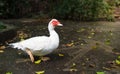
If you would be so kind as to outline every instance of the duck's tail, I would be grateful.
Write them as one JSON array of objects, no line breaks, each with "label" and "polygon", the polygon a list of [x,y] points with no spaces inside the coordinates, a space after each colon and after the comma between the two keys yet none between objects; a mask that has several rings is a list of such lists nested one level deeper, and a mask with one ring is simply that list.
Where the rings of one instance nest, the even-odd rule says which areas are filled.
[{"label": "duck's tail", "polygon": [[18,42],[16,43],[10,43],[9,46],[13,48],[22,49],[23,49],[22,45]]}]

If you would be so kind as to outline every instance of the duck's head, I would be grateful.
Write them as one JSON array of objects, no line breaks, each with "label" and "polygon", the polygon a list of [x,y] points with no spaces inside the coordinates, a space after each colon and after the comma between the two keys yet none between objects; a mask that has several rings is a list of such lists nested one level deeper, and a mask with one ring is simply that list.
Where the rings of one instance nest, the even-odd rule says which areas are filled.
[{"label": "duck's head", "polygon": [[62,26],[64,26],[56,19],[52,19],[49,24],[53,26],[53,27]]}]

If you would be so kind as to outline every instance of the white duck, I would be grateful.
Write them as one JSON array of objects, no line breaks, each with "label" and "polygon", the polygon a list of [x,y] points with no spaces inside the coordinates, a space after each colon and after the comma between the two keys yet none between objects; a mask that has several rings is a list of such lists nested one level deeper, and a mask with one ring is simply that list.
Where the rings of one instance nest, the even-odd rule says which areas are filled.
[{"label": "white duck", "polygon": [[50,35],[49,37],[45,36],[39,36],[30,38],[23,41],[22,41],[15,43],[11,43],[10,46],[11,44],[13,48],[17,48],[27,52],[27,53],[29,56],[32,62],[34,62],[34,58],[33,55],[42,56],[46,55],[50,53],[54,50],[59,46],[59,37],[55,30],[53,29],[57,26],[63,26],[58,20],[54,19],[53,19],[49,22],[48,27],[48,28]]}]

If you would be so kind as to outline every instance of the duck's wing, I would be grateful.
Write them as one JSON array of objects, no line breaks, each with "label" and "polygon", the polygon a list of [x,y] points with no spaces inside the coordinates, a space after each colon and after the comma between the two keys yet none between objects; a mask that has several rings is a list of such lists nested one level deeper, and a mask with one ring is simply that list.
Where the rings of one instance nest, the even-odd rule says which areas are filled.
[{"label": "duck's wing", "polygon": [[20,42],[14,43],[9,44],[13,46],[13,48],[16,48],[24,50],[27,48],[33,51],[35,50],[39,50],[44,49],[48,44],[49,46],[50,41],[49,43],[49,37],[45,36],[40,36],[36,37],[30,38]]}]

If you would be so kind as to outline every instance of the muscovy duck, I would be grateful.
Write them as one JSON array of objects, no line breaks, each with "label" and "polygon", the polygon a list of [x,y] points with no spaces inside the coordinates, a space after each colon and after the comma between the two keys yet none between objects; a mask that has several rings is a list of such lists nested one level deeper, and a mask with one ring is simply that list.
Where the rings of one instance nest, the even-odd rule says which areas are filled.
[{"label": "muscovy duck", "polygon": [[46,55],[50,53],[56,49],[59,45],[59,36],[55,30],[53,29],[58,26],[63,26],[57,19],[53,19],[49,22],[48,27],[48,29],[50,36],[38,36],[27,39],[19,42],[13,43],[8,44],[10,45],[14,48],[20,49],[26,52],[27,52],[27,53],[29,56],[32,62],[34,62],[34,58],[33,55],[42,56]]}]

